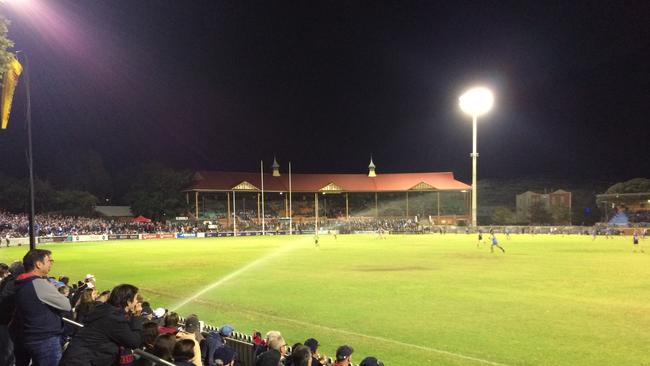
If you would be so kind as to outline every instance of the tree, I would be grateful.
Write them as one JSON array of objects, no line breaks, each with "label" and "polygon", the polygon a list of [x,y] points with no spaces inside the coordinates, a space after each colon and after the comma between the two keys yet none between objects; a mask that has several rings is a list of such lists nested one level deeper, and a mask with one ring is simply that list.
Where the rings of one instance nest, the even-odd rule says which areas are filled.
[{"label": "tree", "polygon": [[642,178],[635,178],[624,182],[620,182],[615,184],[611,186],[607,189],[606,194],[625,193],[643,193],[650,192],[650,179]]},{"label": "tree", "polygon": [[58,213],[75,216],[89,216],[93,215],[94,208],[98,201],[97,197],[87,192],[79,191],[64,190],[56,192],[54,199],[54,207]]},{"label": "tree", "polygon": [[554,206],[551,210],[551,215],[553,223],[557,225],[567,225],[571,224],[571,212],[568,206]]},{"label": "tree", "polygon": [[189,207],[181,190],[190,184],[192,175],[188,172],[178,172],[157,164],[147,165],[142,167],[138,177],[133,183],[127,197],[127,201],[130,203],[132,212],[137,215],[142,215],[156,220],[160,220],[166,217],[183,216],[188,212]]},{"label": "tree", "polygon": [[550,213],[545,207],[542,202],[534,202],[530,207],[530,224],[539,224],[544,225],[549,224],[553,221]]},{"label": "tree", "polygon": [[14,46],[14,42],[10,40],[7,36],[8,32],[8,27],[10,23],[6,18],[0,16],[0,82],[5,70],[6,70],[10,60],[16,56],[13,54],[7,50]]},{"label": "tree", "polygon": [[508,207],[501,206],[494,209],[492,216],[492,223],[500,225],[512,224],[516,222],[516,216],[514,212]]}]

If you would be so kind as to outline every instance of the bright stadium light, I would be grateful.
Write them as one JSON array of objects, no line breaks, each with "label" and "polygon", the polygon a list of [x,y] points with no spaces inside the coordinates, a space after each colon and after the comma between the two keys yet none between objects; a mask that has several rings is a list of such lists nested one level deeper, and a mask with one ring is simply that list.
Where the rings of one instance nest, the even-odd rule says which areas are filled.
[{"label": "bright stadium light", "polygon": [[485,114],[492,108],[494,100],[492,92],[488,89],[483,87],[477,87],[469,90],[462,95],[459,99],[459,103],[461,110],[472,117],[476,117]]},{"label": "bright stadium light", "polygon": [[459,105],[462,111],[471,116],[473,121],[473,150],[471,155],[472,159],[472,183],[471,206],[471,225],[477,227],[477,184],[476,180],[477,172],[477,160],[478,156],[477,149],[477,117],[486,113],[493,107],[494,99],[492,92],[488,89],[484,87],[476,87],[469,90],[459,97]]}]

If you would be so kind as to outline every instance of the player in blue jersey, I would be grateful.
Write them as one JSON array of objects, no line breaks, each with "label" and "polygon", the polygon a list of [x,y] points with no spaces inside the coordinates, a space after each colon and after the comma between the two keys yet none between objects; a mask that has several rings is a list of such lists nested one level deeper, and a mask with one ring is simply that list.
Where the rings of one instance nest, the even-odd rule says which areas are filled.
[{"label": "player in blue jersey", "polygon": [[498,245],[498,242],[495,234],[493,230],[491,230],[491,250],[492,254],[494,252],[494,248],[495,246],[500,249],[503,253],[505,253],[505,249]]}]

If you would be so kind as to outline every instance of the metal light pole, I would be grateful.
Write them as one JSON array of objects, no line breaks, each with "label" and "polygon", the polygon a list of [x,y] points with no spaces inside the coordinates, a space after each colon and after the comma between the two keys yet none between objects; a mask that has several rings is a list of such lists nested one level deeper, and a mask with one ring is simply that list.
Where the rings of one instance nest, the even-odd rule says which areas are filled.
[{"label": "metal light pole", "polygon": [[24,73],[26,100],[26,124],[28,141],[27,154],[29,177],[29,202],[28,225],[30,251],[36,248],[36,241],[34,228],[35,224],[35,203],[33,163],[32,133],[31,108],[31,100],[29,74],[29,60],[26,53],[17,50],[16,55],[21,54],[23,55]]},{"label": "metal light pole", "polygon": [[482,87],[478,87],[469,90],[462,95],[459,99],[460,108],[467,114],[472,116],[473,125],[472,148],[472,181],[471,214],[471,226],[477,227],[477,161],[478,157],[477,148],[477,122],[478,116],[487,113],[492,107],[494,100],[492,93],[489,89]]},{"label": "metal light pole", "polygon": [[471,218],[472,226],[475,227],[477,226],[477,161],[478,157],[477,146],[477,116],[473,114],[473,123],[472,146],[472,152],[471,156],[472,160],[472,180],[471,203]]}]

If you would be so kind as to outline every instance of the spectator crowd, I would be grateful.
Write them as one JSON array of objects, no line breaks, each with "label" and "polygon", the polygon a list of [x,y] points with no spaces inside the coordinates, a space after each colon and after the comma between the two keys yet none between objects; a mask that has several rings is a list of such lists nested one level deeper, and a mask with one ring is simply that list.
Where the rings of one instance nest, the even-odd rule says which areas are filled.
[{"label": "spectator crowd", "polygon": [[[153,357],[142,357],[140,350],[175,365],[182,366],[231,366],[240,364],[241,356],[231,344],[229,338],[234,331],[233,326],[226,324],[213,331],[203,331],[198,315],[192,314],[183,319],[177,313],[161,308],[152,309],[151,305],[143,299],[137,287],[129,284],[121,284],[108,291],[99,291],[96,277],[90,274],[74,284],[65,275],[57,278],[50,275],[55,260],[50,250],[32,249],[21,260],[8,265],[0,263],[0,365],[19,366],[79,366],[83,365],[106,366],[151,366],[156,364]],[[328,364],[329,359],[319,353],[320,342],[312,337],[289,348],[280,331],[269,331],[264,338],[259,331],[254,331],[252,352],[256,366],[319,366]],[[336,350],[333,366],[351,366],[354,349],[346,344]],[[359,366],[383,366],[382,362],[373,357],[365,357]],[[70,325],[62,319],[67,318],[83,325]]]}]

